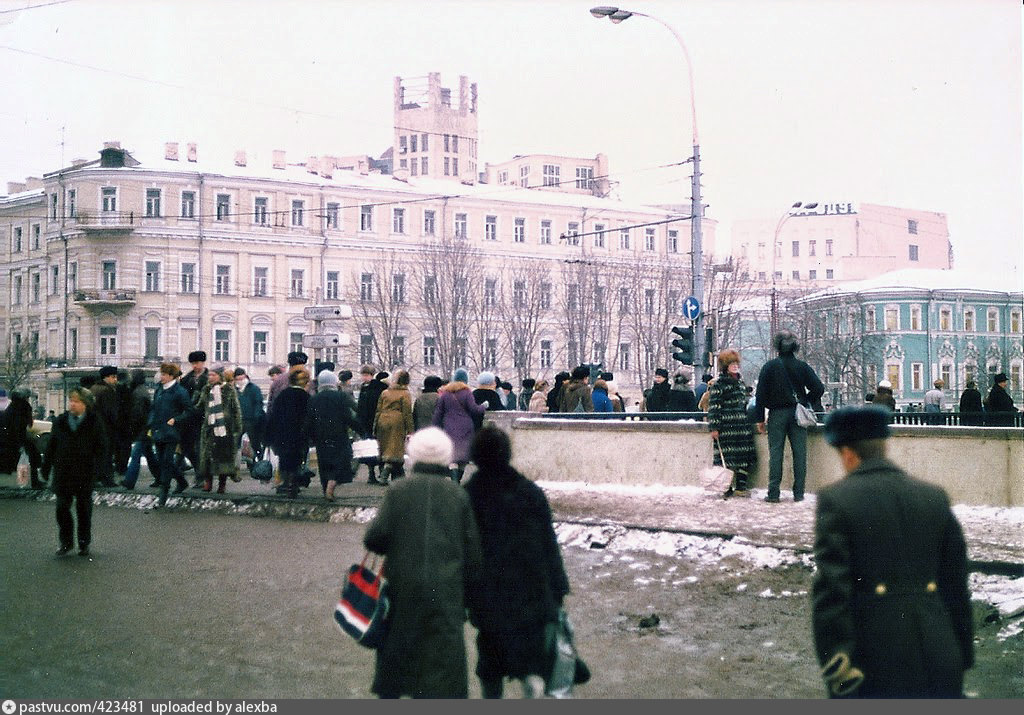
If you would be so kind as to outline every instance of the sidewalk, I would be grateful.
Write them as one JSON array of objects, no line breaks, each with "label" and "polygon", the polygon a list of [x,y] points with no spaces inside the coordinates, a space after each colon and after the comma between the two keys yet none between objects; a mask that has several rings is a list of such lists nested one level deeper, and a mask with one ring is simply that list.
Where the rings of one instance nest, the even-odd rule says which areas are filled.
[{"label": "sidewalk", "polygon": [[[622,531],[671,532],[696,536],[717,537],[745,544],[810,553],[813,548],[815,496],[809,493],[803,502],[794,503],[789,492],[783,491],[781,504],[764,503],[765,490],[753,490],[751,499],[728,498],[692,487],[591,485],[584,483],[538,482],[546,492],[556,522],[606,527],[593,531],[597,540]],[[243,467],[240,483],[228,481],[224,495],[191,489],[168,499],[167,510],[185,509],[317,521],[370,521],[388,487],[366,484],[367,472],[361,467],[354,483],[338,485],[333,503],[324,500],[317,477],[293,500],[276,494],[274,485],[253,480]],[[981,569],[1024,576],[1024,508],[961,506],[953,507],[968,542],[968,557]],[[135,489],[129,492],[119,488],[96,489],[96,504],[147,509],[156,505],[157,490],[148,487],[153,477],[144,466]],[[15,474],[0,474],[0,498],[53,499],[50,491],[35,491],[17,485]],[[185,475],[192,482],[191,471]]]}]

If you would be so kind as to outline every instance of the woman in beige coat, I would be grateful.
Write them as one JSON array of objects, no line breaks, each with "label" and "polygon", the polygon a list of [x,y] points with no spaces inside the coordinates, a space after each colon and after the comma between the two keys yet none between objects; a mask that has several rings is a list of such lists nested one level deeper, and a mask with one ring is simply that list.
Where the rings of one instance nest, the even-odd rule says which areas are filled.
[{"label": "woman in beige coat", "polygon": [[378,401],[374,422],[374,434],[378,441],[379,458],[383,465],[380,480],[386,484],[389,479],[404,476],[404,460],[406,440],[414,430],[412,411],[413,406],[411,394],[409,390],[410,377],[408,371],[402,370],[396,374],[391,386],[382,393]]},{"label": "woman in beige coat", "polygon": [[536,382],[533,393],[530,400],[528,411],[534,413],[545,413],[548,411],[547,402],[547,395],[549,388],[548,381],[541,379]]}]

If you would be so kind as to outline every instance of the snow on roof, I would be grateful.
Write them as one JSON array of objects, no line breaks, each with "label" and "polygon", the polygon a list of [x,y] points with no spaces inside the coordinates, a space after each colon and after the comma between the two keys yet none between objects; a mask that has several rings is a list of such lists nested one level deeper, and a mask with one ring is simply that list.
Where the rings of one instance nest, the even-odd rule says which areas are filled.
[{"label": "snow on roof", "polygon": [[1007,272],[974,273],[962,270],[918,269],[900,269],[859,281],[845,282],[810,294],[801,300],[810,300],[818,298],[856,293],[891,292],[915,292],[937,290],[994,293],[1021,293],[1024,288],[1019,277]]},{"label": "snow on roof", "polygon": [[[640,204],[627,204],[617,200],[589,195],[521,188],[517,186],[489,184],[463,184],[456,181],[423,177],[397,178],[393,175],[374,173],[363,174],[356,170],[334,169],[331,179],[309,171],[305,165],[289,162],[285,169],[272,169],[269,161],[254,154],[247,156],[247,166],[237,166],[233,160],[204,159],[194,162],[151,157],[144,153],[130,152],[131,156],[142,162],[140,166],[113,169],[117,171],[157,171],[190,174],[200,173],[231,178],[289,182],[308,185],[372,191],[387,191],[425,197],[479,199],[494,202],[503,202],[647,214],[662,217],[676,214],[670,211]],[[112,169],[90,166],[78,171],[111,171]]]}]

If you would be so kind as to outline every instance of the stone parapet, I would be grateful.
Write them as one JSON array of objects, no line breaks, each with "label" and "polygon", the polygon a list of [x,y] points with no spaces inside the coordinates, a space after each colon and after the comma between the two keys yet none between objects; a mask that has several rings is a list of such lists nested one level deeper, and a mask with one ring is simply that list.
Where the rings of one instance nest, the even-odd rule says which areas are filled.
[{"label": "stone parapet", "polygon": [[[655,422],[567,419],[527,416],[523,413],[490,413],[488,419],[508,430],[512,438],[515,465],[523,474],[535,480],[584,482],[598,484],[700,486],[701,471],[712,463],[712,445],[706,424],[692,421]],[[1024,428],[919,426],[893,425],[888,457],[915,476],[945,488],[954,504],[1024,507]],[[842,477],[842,470],[834,449],[825,442],[820,428],[811,428],[808,437],[808,472],[806,490],[813,493]],[[755,436],[759,463],[754,475],[754,487],[767,487],[768,448],[766,435]],[[783,490],[791,488],[793,474],[788,446],[784,461]]]}]

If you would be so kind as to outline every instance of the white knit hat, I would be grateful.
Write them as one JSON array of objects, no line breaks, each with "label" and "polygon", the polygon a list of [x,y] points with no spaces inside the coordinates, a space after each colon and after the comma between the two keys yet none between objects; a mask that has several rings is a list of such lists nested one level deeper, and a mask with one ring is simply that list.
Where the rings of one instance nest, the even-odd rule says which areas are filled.
[{"label": "white knit hat", "polygon": [[317,377],[318,386],[324,387],[329,386],[333,387],[339,385],[339,379],[336,374],[328,370],[322,370]]},{"label": "white knit hat", "polygon": [[409,439],[406,449],[410,462],[414,464],[418,462],[439,465],[447,467],[451,462],[453,451],[453,443],[446,433],[437,427],[431,426],[415,432]]}]

